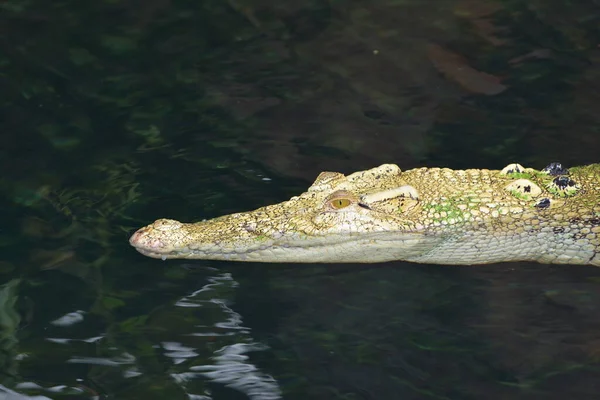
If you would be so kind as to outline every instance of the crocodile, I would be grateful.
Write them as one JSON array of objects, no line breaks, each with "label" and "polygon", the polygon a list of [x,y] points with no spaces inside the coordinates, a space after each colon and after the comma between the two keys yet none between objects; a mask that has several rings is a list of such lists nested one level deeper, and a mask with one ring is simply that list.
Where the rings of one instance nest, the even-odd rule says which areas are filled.
[{"label": "crocodile", "polygon": [[247,212],[236,213],[194,223],[184,223],[169,219],[159,219],[134,233],[129,242],[143,255],[160,259],[200,259],[281,263],[375,263],[399,260],[418,263],[464,265],[527,261],[549,264],[572,264],[600,266],[600,164],[569,168],[555,162],[540,170],[524,167],[514,162],[501,170],[476,169],[420,168],[403,171],[395,164],[385,164],[375,168],[346,175],[336,172],[322,172],[307,191],[286,201]]}]

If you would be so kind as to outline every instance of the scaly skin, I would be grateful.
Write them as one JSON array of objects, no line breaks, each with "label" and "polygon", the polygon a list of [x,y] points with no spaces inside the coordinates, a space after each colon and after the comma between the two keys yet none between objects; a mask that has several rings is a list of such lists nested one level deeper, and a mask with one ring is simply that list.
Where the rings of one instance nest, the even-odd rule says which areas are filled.
[{"label": "scaly skin", "polygon": [[402,260],[421,263],[466,265],[516,261],[535,261],[543,263],[600,265],[600,164],[565,169],[554,163],[541,172],[512,163],[503,170],[419,168],[401,172],[397,165],[389,164],[345,176],[339,173],[322,172],[308,191],[287,201],[248,212],[234,214],[196,223],[182,223],[174,220],[160,219],[136,232],[129,241],[142,254],[156,258],[208,259],[256,262],[369,263]]}]

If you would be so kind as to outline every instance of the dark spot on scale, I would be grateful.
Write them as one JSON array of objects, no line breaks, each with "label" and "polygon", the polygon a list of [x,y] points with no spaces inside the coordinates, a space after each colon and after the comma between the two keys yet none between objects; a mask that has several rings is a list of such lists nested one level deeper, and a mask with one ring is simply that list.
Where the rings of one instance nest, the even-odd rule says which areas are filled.
[{"label": "dark spot on scale", "polygon": [[600,218],[596,217],[585,219],[578,217],[574,218],[571,218],[569,221],[570,224],[579,225],[596,226],[600,226]]},{"label": "dark spot on scale", "polygon": [[549,207],[551,202],[549,198],[542,198],[533,206],[542,209],[547,208]]},{"label": "dark spot on scale", "polygon": [[565,230],[565,228],[561,227],[554,227],[553,229],[553,233],[558,234],[563,233]]},{"label": "dark spot on scale", "polygon": [[542,172],[547,173],[552,176],[566,175],[570,174],[569,173],[568,169],[564,168],[563,167],[561,163],[557,162],[552,162],[546,166],[542,171]]},{"label": "dark spot on scale", "polygon": [[376,174],[375,179],[380,179],[381,175],[377,175]]},{"label": "dark spot on scale", "polygon": [[531,191],[531,186],[529,185],[525,186],[524,185],[524,189],[523,187],[525,193],[530,193]]},{"label": "dark spot on scale", "polygon": [[562,175],[557,177],[553,180],[553,183],[560,189],[564,189],[571,186],[575,186],[575,182],[567,176]]}]

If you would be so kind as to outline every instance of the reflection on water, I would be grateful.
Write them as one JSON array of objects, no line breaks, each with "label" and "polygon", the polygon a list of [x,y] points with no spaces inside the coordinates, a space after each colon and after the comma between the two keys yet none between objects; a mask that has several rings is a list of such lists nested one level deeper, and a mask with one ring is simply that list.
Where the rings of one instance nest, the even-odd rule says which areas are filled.
[{"label": "reflection on water", "polygon": [[[209,378],[212,382],[221,383],[244,393],[251,399],[277,399],[281,398],[281,392],[275,380],[270,376],[263,374],[253,365],[247,363],[248,358],[245,354],[249,352],[267,350],[269,347],[256,343],[245,344],[239,343],[233,345],[227,346],[218,350],[216,355],[213,359],[215,364],[194,366],[189,369],[192,371],[197,371],[203,376]],[[190,378],[189,374],[186,374],[185,378]],[[177,377],[182,378],[179,374]]]},{"label": "reflection on water", "polygon": [[[183,298],[177,302],[175,306],[188,307],[207,307],[220,310],[223,317],[222,321],[217,322],[210,326],[202,325],[194,325],[201,331],[195,331],[188,336],[204,337],[235,336],[231,338],[242,342],[224,346],[214,351],[214,356],[210,357],[211,362],[203,365],[186,365],[189,372],[182,372],[172,373],[172,377],[183,387],[187,387],[189,382],[200,377],[204,377],[213,382],[222,384],[246,394],[250,399],[281,399],[281,392],[275,380],[270,376],[262,372],[248,361],[248,352],[268,350],[267,346],[252,341],[250,329],[242,325],[242,317],[228,306],[229,299],[221,299],[212,297],[220,290],[219,286],[225,286],[229,288],[237,288],[237,284],[229,272],[208,278],[209,283],[190,295]],[[192,358],[198,354],[194,352],[194,348],[172,342],[167,345],[163,344],[164,350],[168,351],[165,355],[172,358],[174,364],[180,364],[187,358]],[[210,397],[196,394],[190,395],[193,399],[209,399]]]},{"label": "reflection on water", "polygon": [[0,118],[3,132],[0,136],[0,251],[0,398],[69,399],[377,399],[597,399],[600,387],[599,269],[517,264],[465,268],[392,264],[365,266],[258,265],[150,260],[139,255],[126,244],[131,231],[160,217],[193,221],[282,201],[302,191],[323,169],[348,173],[392,161],[405,169],[418,165],[500,168],[512,162],[539,168],[557,160],[568,166],[598,162],[600,114],[599,12],[593,2],[462,0],[260,2],[251,0],[111,2],[12,0],[0,2]]},{"label": "reflection on water", "polygon": [[[145,330],[162,330],[155,343],[149,345],[158,358],[161,354],[173,364],[166,368],[159,380],[170,379],[188,398],[201,399],[211,399],[210,383],[215,383],[242,393],[251,399],[281,399],[281,390],[273,377],[262,371],[250,361],[247,353],[267,351],[269,347],[253,339],[251,329],[242,325],[242,317],[228,305],[232,301],[228,293],[233,293],[238,285],[230,273],[221,273],[213,269],[207,269],[205,279],[207,283],[191,293],[173,301],[172,305],[160,310],[158,314],[176,315],[183,320],[172,332],[168,326],[154,326],[150,323],[137,327],[141,332],[131,332],[136,337]],[[83,365],[92,375],[87,379],[77,379],[78,383],[69,385],[47,386],[33,382],[19,382],[13,387],[35,399],[45,395],[64,395],[86,398],[97,390],[96,386],[102,386],[102,375],[110,375],[113,385],[122,386],[127,381],[142,379],[145,374],[152,374],[143,358],[149,355],[134,349],[129,353],[126,345],[115,338],[111,332],[100,332],[95,336],[81,337],[80,327],[88,322],[84,312],[70,312],[59,318],[48,321],[44,340],[60,347],[49,352],[62,354],[60,363]],[[5,285],[0,298],[4,300],[3,324],[7,329],[18,324],[18,315],[14,311],[17,281]],[[18,344],[14,339],[13,346]]]}]

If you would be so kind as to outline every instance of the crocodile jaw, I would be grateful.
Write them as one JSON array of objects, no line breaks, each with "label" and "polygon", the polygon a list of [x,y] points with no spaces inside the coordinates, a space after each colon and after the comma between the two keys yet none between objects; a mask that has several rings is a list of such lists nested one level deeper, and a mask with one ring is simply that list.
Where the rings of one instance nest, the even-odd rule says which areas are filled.
[{"label": "crocodile jaw", "polygon": [[197,223],[182,223],[174,220],[160,219],[134,233],[130,239],[130,244],[145,256],[161,259],[202,259],[255,262],[328,263],[356,262],[361,263],[375,263],[403,259],[408,260],[420,256],[435,246],[442,239],[417,233],[381,231],[367,232],[344,232],[318,236],[287,232],[279,230],[269,234],[256,234],[252,229],[248,229],[248,219],[241,213]]}]

